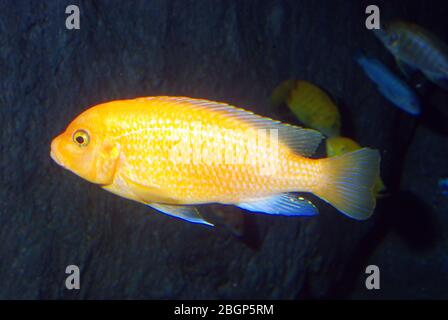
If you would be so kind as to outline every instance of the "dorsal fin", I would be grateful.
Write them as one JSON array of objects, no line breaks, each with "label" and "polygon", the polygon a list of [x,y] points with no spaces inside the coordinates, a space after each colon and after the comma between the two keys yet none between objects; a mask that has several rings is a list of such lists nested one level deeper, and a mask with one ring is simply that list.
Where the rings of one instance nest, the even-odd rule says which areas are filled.
[{"label": "dorsal fin", "polygon": [[264,129],[277,129],[279,138],[281,142],[289,147],[292,151],[304,156],[312,156],[319,145],[323,137],[321,133],[312,129],[308,129],[283,123],[279,121],[257,115],[252,112],[223,103],[202,99],[196,99],[185,97],[177,97],[161,96],[159,97],[148,97],[148,99],[157,99],[168,102],[172,102],[183,106],[187,105],[188,107],[198,109],[207,109],[239,120],[255,128]]}]

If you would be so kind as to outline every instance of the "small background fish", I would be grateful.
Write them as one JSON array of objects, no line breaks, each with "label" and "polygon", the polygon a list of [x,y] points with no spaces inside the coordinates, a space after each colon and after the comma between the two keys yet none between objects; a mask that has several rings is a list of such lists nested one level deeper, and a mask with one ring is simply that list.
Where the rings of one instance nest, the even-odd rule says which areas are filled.
[{"label": "small background fish", "polygon": [[395,57],[400,68],[407,77],[415,70],[419,70],[425,74],[429,79],[443,88],[448,89],[448,46],[440,39],[424,28],[413,23],[401,21],[393,21],[384,28],[378,30],[374,30],[375,34],[385,46]]},{"label": "small background fish", "polygon": [[447,196],[448,196],[448,178],[440,178],[438,184],[442,195]]},{"label": "small background fish", "polygon": [[332,136],[339,135],[341,123],[339,110],[330,97],[321,89],[315,85],[307,81],[301,80],[288,80],[283,82],[275,88],[271,96],[271,102],[274,106],[279,105],[280,101],[284,101],[297,118],[304,126],[318,130],[327,136]]},{"label": "small background fish", "polygon": [[377,59],[371,58],[357,52],[355,59],[369,78],[371,80],[376,84],[378,91],[394,105],[412,115],[419,115],[421,111],[420,101],[418,97],[411,88],[407,85],[405,81],[401,79]]}]

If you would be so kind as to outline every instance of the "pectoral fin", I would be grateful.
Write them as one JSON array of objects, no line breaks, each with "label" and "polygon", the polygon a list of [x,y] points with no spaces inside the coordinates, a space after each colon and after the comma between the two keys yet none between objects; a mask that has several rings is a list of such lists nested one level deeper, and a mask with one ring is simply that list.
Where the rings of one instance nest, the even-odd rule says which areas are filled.
[{"label": "pectoral fin", "polygon": [[171,203],[176,202],[167,192],[156,186],[146,185],[136,182],[131,179],[127,177],[123,176],[123,179],[128,186],[132,192],[141,202],[148,203],[158,202],[163,203],[167,202]]},{"label": "pectoral fin", "polygon": [[154,186],[143,185],[126,177],[122,178],[132,191],[132,192],[137,198],[141,202],[165,214],[185,220],[194,223],[205,224],[210,226],[214,226],[202,218],[195,206],[171,204],[160,204],[166,202],[175,203],[177,199],[174,199],[165,191],[158,187]]},{"label": "pectoral fin", "polygon": [[194,206],[178,205],[172,205],[153,203],[146,204],[155,209],[168,215],[188,221],[194,223],[203,224],[211,226],[215,226],[214,225],[204,220],[199,213],[199,211]]},{"label": "pectoral fin", "polygon": [[257,200],[241,203],[236,204],[236,206],[249,211],[258,212],[276,215],[301,216],[310,216],[318,214],[317,208],[309,201],[303,198],[290,193],[286,193],[277,195]]}]

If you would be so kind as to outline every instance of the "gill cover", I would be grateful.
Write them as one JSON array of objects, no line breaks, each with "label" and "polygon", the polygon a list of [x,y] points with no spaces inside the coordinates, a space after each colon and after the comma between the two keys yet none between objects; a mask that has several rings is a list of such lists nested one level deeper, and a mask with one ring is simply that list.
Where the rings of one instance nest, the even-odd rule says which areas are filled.
[{"label": "gill cover", "polygon": [[119,144],[106,141],[104,141],[99,150],[94,163],[92,170],[96,174],[94,182],[98,184],[105,185],[110,185],[113,181],[119,158],[120,154],[120,148]]}]

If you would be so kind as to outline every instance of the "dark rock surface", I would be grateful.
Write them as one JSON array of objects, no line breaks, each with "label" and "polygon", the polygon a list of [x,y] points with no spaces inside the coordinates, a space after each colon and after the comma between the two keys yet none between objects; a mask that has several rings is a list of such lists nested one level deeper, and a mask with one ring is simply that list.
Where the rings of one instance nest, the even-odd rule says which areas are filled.
[{"label": "dark rock surface", "polygon": [[[430,204],[440,216],[448,208],[447,200],[435,196],[434,181],[447,159],[447,137],[419,127],[414,138],[416,121],[389,105],[377,92],[353,61],[353,53],[361,47],[391,64],[392,59],[364,26],[366,1],[227,1],[185,0],[111,1],[23,1],[0,0],[0,120],[1,126],[0,175],[0,298],[34,299],[39,298],[285,298],[347,296],[346,287],[362,286],[363,278],[356,278],[373,249],[389,230],[381,205],[373,219],[363,222],[349,220],[327,205],[316,200],[322,214],[313,218],[292,218],[245,214],[251,228],[256,229],[259,237],[258,246],[249,246],[224,228],[211,229],[170,218],[143,206],[114,196],[60,168],[49,157],[49,142],[78,114],[87,107],[104,101],[151,95],[183,95],[224,101],[282,120],[296,122],[286,109],[270,111],[267,100],[271,91],[281,80],[293,77],[314,81],[342,101],[343,124],[362,145],[379,148],[383,154],[383,176],[387,185],[398,188],[401,169],[406,168],[404,185],[417,194],[430,194]],[[443,17],[448,15],[447,8],[433,8],[425,1],[409,2],[380,1],[382,18],[408,18],[425,25],[436,33],[446,37],[446,22],[434,19],[434,9]],[[66,265],[77,264],[81,269],[81,291],[67,291],[64,286]],[[67,30],[65,9],[68,4],[78,4],[81,11],[81,30]],[[403,260],[396,253],[380,257],[386,265],[418,259],[406,252]],[[413,137],[416,141],[410,149],[404,168],[407,146]],[[431,266],[418,265],[420,271]],[[448,102],[443,94],[438,101]],[[446,216],[440,222],[447,226]]]}]

